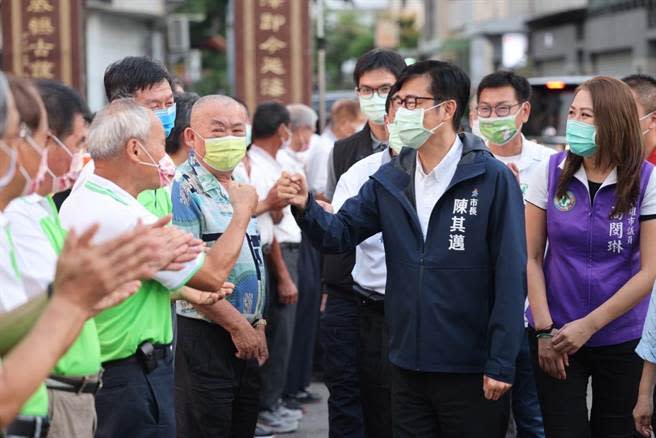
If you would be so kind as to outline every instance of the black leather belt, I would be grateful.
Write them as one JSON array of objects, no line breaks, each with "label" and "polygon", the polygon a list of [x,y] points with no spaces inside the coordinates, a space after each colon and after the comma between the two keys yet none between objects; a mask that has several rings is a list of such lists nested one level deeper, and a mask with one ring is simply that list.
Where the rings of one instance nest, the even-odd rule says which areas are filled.
[{"label": "black leather belt", "polygon": [[138,364],[142,366],[147,373],[154,371],[159,363],[165,360],[168,356],[172,354],[172,348],[171,344],[152,344],[149,342],[144,342],[139,347],[136,353],[125,358],[105,362],[101,365],[106,369],[127,364]]},{"label": "black leather belt", "polygon": [[19,415],[7,426],[5,437],[8,438],[44,438],[47,436],[49,428],[49,421],[48,417],[32,416],[27,416]]},{"label": "black leather belt", "polygon": [[102,381],[101,377],[102,373],[98,373],[97,375],[78,377],[72,377],[51,375],[46,381],[46,385],[49,389],[58,390],[80,394],[96,394],[102,387]]},{"label": "black leather belt", "polygon": [[370,307],[379,312],[384,313],[384,302],[385,296],[375,291],[370,290],[362,287],[354,283],[353,290],[358,298],[360,303],[364,306]]}]

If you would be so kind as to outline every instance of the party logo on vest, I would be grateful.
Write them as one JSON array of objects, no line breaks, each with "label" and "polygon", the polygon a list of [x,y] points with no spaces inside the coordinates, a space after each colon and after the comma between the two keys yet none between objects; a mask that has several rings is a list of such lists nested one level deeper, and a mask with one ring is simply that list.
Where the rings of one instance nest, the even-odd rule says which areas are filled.
[{"label": "party logo on vest", "polygon": [[520,186],[521,191],[523,195],[527,195],[526,194],[528,190],[528,184],[524,183],[521,183]]},{"label": "party logo on vest", "polygon": [[567,191],[565,195],[559,199],[554,196],[554,204],[555,208],[562,212],[566,212],[572,210],[576,204],[576,197],[571,191]]}]

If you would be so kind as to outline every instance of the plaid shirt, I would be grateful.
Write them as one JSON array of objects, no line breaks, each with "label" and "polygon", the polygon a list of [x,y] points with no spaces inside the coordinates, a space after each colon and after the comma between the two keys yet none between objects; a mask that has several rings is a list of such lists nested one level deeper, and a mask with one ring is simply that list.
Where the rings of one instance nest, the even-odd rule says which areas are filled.
[{"label": "plaid shirt", "polygon": [[[187,161],[178,167],[172,187],[173,224],[201,239],[209,246],[213,245],[226,230],[232,218],[233,210],[227,191],[222,187],[218,180],[201,165],[192,153]],[[236,284],[233,294],[228,297],[228,301],[250,321],[261,318],[265,302],[265,273],[259,235],[256,220],[252,219],[249,223],[240,254],[226,281]],[[208,320],[185,301],[179,300],[177,304],[177,314],[187,317]]]}]

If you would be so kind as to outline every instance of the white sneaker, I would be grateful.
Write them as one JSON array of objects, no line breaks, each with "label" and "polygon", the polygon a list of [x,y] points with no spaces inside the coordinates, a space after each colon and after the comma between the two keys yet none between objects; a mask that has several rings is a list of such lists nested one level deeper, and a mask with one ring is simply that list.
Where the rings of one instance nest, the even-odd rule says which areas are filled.
[{"label": "white sneaker", "polygon": [[255,429],[254,438],[274,438],[274,435],[272,431],[268,428],[260,424],[257,424]]},{"label": "white sneaker", "polygon": [[259,412],[257,423],[272,432],[281,434],[286,433],[291,433],[297,431],[299,426],[298,421],[292,421],[284,419],[279,416],[274,412],[267,410]]},{"label": "white sneaker", "polygon": [[303,409],[292,409],[288,408],[283,405],[282,401],[279,401],[274,408],[274,414],[283,419],[289,421],[299,421],[303,418],[304,414]]}]

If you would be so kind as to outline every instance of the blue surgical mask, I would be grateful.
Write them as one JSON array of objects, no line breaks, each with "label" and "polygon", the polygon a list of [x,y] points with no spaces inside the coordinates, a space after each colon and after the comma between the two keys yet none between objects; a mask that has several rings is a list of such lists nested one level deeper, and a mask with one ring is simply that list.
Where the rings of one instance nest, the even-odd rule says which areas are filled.
[{"label": "blue surgical mask", "polygon": [[252,142],[252,125],[250,124],[246,124],[245,126],[245,130],[246,144],[247,146],[251,144]]},{"label": "blue surgical mask", "polygon": [[595,154],[598,150],[598,146],[596,143],[596,128],[594,125],[571,119],[567,121],[566,130],[566,136],[571,152],[576,155],[583,157],[588,157]]},{"label": "blue surgical mask", "polygon": [[154,112],[161,122],[165,131],[166,138],[168,137],[174,126],[176,117],[177,104],[174,104],[169,107],[162,109],[155,110]]}]

